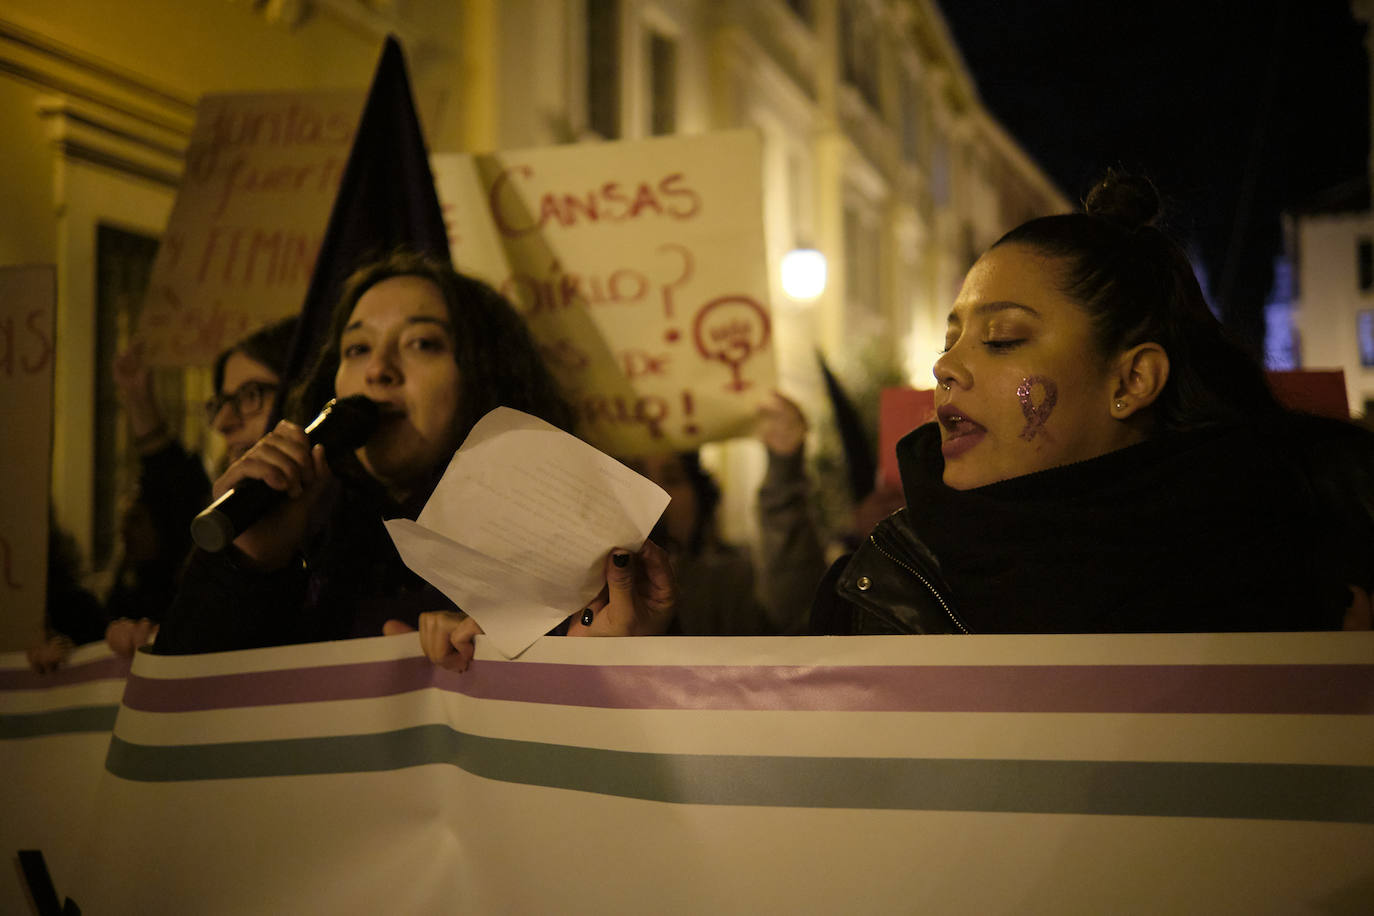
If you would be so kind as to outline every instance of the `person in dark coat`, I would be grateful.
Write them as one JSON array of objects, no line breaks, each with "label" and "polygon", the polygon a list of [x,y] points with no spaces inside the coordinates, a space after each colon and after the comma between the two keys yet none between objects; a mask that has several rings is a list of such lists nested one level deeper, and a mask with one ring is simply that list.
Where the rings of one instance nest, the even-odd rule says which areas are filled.
[{"label": "person in dark coat", "polygon": [[1227,339],[1207,307],[1184,251],[1153,224],[1160,202],[1148,180],[1111,173],[1087,196],[1085,212],[1031,220],[1009,232],[973,265],[949,314],[944,351],[935,364],[937,420],[910,433],[898,446],[906,506],[876,526],[855,554],[838,562],[823,581],[811,613],[813,633],[1050,633],[1308,630],[1368,626],[1369,591],[1374,585],[1374,448],[1368,433],[1348,423],[1289,413],[1278,406],[1259,367]]},{"label": "person in dark coat", "polygon": [[[153,638],[176,592],[178,576],[191,546],[189,522],[209,502],[210,486],[199,455],[188,452],[169,430],[154,399],[149,369],[143,364],[141,347],[136,344],[115,359],[114,376],[118,398],[126,412],[140,461],[139,493],[121,518],[122,555],[104,605],[108,619],[105,641],[116,654],[129,655]],[[281,378],[296,325],[295,316],[264,326],[218,354],[211,373],[215,394],[205,404],[206,422],[224,441],[226,463],[236,460],[264,434],[277,402]]]},{"label": "person in dark coat", "polygon": [[717,530],[716,510],[722,494],[713,476],[703,468],[697,451],[659,453],[626,460],[627,465],[663,488],[672,499],[650,537],[668,551],[676,576],[675,617],[671,632],[676,635],[701,636],[801,635],[805,632],[811,597],[827,564],[815,520],[803,456],[807,427],[805,416],[795,403],[775,391],[759,408],[756,435],[767,451],[766,472],[755,497],[759,537],[757,554],[722,539]]}]

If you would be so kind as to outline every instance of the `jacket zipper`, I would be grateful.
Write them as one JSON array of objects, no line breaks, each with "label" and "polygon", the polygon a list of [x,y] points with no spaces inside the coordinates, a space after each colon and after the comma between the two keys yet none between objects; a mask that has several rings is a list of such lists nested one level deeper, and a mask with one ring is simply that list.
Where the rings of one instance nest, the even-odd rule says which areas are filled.
[{"label": "jacket zipper", "polygon": [[909,564],[893,555],[881,545],[877,541],[871,532],[869,538],[875,548],[888,559],[906,570],[926,587],[956,627],[965,635],[971,635],[968,630],[955,614],[943,597],[928,579]]}]

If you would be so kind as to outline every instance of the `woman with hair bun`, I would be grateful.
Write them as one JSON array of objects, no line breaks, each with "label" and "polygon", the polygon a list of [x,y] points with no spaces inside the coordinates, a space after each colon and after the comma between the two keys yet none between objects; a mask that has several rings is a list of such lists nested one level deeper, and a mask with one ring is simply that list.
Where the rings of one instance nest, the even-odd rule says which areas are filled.
[{"label": "woman with hair bun", "polygon": [[854,556],[840,560],[823,581],[811,616],[813,633],[886,633],[1141,632],[1306,630],[1368,625],[1369,591],[1374,585],[1374,446],[1369,435],[1355,426],[1287,412],[1277,404],[1259,367],[1227,339],[1206,304],[1184,251],[1154,225],[1160,200],[1148,180],[1111,172],[1087,196],[1084,212],[1034,219],[1008,232],[971,267],[948,318],[944,350],[935,364],[937,421],[913,431],[897,446],[907,506],[878,525]]}]

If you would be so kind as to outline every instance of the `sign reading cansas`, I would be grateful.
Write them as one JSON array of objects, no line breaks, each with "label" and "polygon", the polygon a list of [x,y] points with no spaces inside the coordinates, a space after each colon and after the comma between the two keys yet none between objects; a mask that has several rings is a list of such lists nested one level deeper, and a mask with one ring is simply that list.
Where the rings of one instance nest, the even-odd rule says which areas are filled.
[{"label": "sign reading cansas", "polygon": [[595,445],[617,456],[694,448],[701,443],[748,433],[758,403],[775,385],[762,213],[761,142],[755,131],[740,130],[708,135],[580,145],[476,155],[435,155],[432,169],[449,228],[454,266],[495,286],[521,311],[548,363],[573,402],[581,422],[580,432]]}]

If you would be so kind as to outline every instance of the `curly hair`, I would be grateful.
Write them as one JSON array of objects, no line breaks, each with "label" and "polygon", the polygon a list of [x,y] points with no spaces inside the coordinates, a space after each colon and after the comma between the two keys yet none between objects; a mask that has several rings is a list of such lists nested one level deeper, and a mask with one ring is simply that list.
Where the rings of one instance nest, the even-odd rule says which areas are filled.
[{"label": "curly hair", "polygon": [[288,400],[287,417],[302,423],[310,418],[334,395],[334,379],[340,363],[340,342],[343,330],[359,299],[372,287],[388,279],[409,275],[432,281],[446,304],[454,341],[454,356],[462,381],[456,430],[461,441],[477,421],[496,406],[506,406],[535,415],[562,429],[571,431],[575,416],[541,358],[528,329],[511,304],[487,284],[459,273],[439,258],[401,249],[381,260],[362,266],[350,276],[331,318],[328,335],[314,363]]}]

